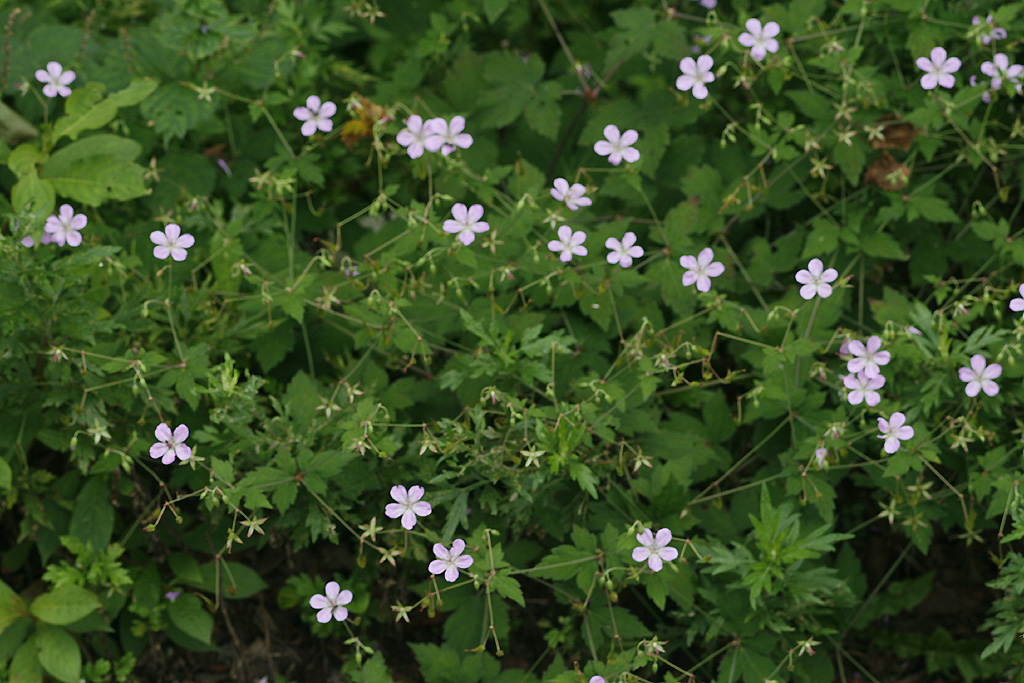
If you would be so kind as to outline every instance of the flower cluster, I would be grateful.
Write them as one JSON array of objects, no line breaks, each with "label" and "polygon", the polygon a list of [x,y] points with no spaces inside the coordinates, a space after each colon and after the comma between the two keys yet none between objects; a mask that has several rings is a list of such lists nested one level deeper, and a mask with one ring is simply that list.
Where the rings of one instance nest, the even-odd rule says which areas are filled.
[{"label": "flower cluster", "polygon": [[406,126],[396,135],[396,140],[401,146],[405,147],[410,158],[419,158],[426,151],[433,153],[439,152],[447,157],[458,148],[467,149],[473,144],[473,137],[464,131],[466,123],[464,116],[455,116],[450,121],[437,117],[424,121],[420,115],[411,115],[406,122]]}]

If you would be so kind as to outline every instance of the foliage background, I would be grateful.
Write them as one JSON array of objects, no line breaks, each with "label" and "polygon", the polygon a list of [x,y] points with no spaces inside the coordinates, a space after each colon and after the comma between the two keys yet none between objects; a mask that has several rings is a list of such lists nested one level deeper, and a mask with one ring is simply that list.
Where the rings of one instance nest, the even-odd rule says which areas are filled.
[{"label": "foliage background", "polygon": [[[967,680],[1021,679],[1022,632],[1020,318],[1006,308],[1021,280],[1021,100],[1010,83],[984,103],[985,85],[967,81],[997,50],[1019,59],[1021,3],[794,0],[788,3],[586,2],[491,0],[400,2],[115,0],[97,3],[0,3],[2,101],[38,133],[0,144],[3,229],[0,266],[0,489],[3,493],[0,604],[0,673],[12,680],[133,680],[219,669],[229,680],[490,681],[735,681],[886,680],[911,669]],[[893,355],[879,407],[850,406],[843,396],[841,342],[875,334]],[[394,137],[412,114],[466,117],[472,148],[410,160]],[[90,217],[81,248],[20,246],[66,201]],[[382,513],[392,484],[423,484],[435,511],[408,533]],[[671,528],[683,558],[655,574],[629,557],[640,528]],[[922,91],[914,61],[938,44],[964,61],[953,90]],[[717,76],[704,103],[674,88],[679,61],[695,47],[714,56]],[[430,581],[431,545],[465,538],[475,563],[455,585]],[[706,295],[680,285],[679,257],[711,246],[727,271]],[[998,397],[966,398],[956,371],[976,352],[1003,366]],[[492,230],[465,247],[440,229],[454,202],[482,203]],[[640,162],[613,168],[592,150],[606,124],[639,131]],[[168,467],[147,456],[158,423],[189,425],[193,459]],[[313,93],[340,105],[333,132],[303,139],[291,111]],[[735,40],[749,16],[781,24],[780,51],[759,64]],[[355,594],[346,623],[317,624],[307,601],[333,579]],[[815,256],[841,273],[829,299],[801,300],[793,275]],[[148,233],[172,221],[197,237],[183,264],[155,260]],[[44,99],[31,75],[52,59],[77,72],[71,99]],[[902,410],[917,434],[892,457],[881,452],[874,418]],[[563,222],[587,231],[589,255],[564,265],[545,246]],[[601,244],[630,230],[646,252],[629,270],[606,264]],[[571,213],[548,195],[555,176],[588,184],[594,205]],[[987,46],[971,17],[990,13],[1011,35]],[[818,468],[813,452],[827,447],[828,467]]]}]

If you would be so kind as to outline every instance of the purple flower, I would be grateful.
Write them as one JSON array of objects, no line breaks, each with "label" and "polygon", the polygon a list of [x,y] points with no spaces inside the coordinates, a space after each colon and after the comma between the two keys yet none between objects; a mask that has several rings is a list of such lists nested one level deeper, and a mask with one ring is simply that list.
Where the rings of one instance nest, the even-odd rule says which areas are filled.
[{"label": "purple flower", "polygon": [[617,264],[624,268],[630,267],[634,258],[640,258],[644,253],[643,248],[636,244],[637,238],[634,232],[630,231],[625,233],[621,241],[616,238],[611,238],[606,239],[605,245],[610,251],[606,258],[608,263],[613,265]]},{"label": "purple flower", "polygon": [[561,225],[558,231],[559,240],[552,240],[548,242],[548,249],[559,254],[559,259],[563,262],[567,262],[571,260],[573,255],[586,256],[588,253],[587,247],[582,246],[587,236],[584,231],[574,231],[569,225]]},{"label": "purple flower", "polygon": [[445,232],[457,234],[459,240],[465,245],[471,244],[475,239],[475,234],[486,232],[490,229],[489,223],[480,220],[483,216],[484,210],[481,204],[474,204],[467,209],[466,204],[456,203],[452,209],[453,219],[446,219],[442,227]]},{"label": "purple flower", "polygon": [[800,290],[800,296],[806,300],[810,300],[816,295],[822,298],[828,298],[832,292],[832,287],[829,283],[835,281],[838,277],[838,273],[833,267],[823,271],[823,264],[821,260],[813,257],[808,264],[808,268],[798,271],[795,278],[797,282],[803,285]]},{"label": "purple flower", "polygon": [[696,288],[702,292],[708,292],[711,287],[711,277],[718,277],[724,273],[725,268],[722,263],[713,261],[714,257],[713,251],[710,247],[706,247],[695,257],[691,255],[685,255],[680,258],[680,265],[688,270],[682,275],[682,284],[687,287],[696,283]]},{"label": "purple flower", "polygon": [[405,486],[397,485],[391,488],[390,495],[397,502],[386,504],[385,514],[392,519],[401,517],[401,525],[408,530],[412,529],[417,521],[417,516],[426,516],[431,514],[432,508],[430,504],[421,500],[425,492],[422,486],[412,486],[407,490]]},{"label": "purple flower", "polygon": [[1024,283],[1018,286],[1018,291],[1021,297],[1012,299],[1009,303],[1009,307],[1011,311],[1018,312],[1024,311]]},{"label": "purple flower", "polygon": [[49,215],[43,230],[51,235],[51,241],[61,246],[67,245],[73,247],[79,246],[82,242],[80,231],[87,225],[88,219],[84,214],[76,214],[70,204],[64,204],[60,207],[59,214]]},{"label": "purple flower", "polygon": [[844,385],[851,390],[847,398],[848,402],[852,405],[857,405],[863,402],[872,407],[880,403],[880,395],[877,390],[884,386],[885,382],[884,376],[880,374],[869,377],[863,371],[855,374],[850,374],[844,377]]},{"label": "purple flower", "polygon": [[[987,33],[981,33],[981,40],[984,45],[988,45],[994,40],[1006,39],[1007,35],[1006,30],[995,26],[994,19],[992,14],[988,14],[984,22],[989,30]],[[972,24],[976,26],[981,23],[980,17],[976,15],[972,19]]]},{"label": "purple flower", "polygon": [[763,60],[768,52],[777,53],[779,48],[778,41],[774,38],[780,33],[780,27],[775,21],[769,21],[763,27],[759,19],[752,18],[745,21],[746,32],[741,33],[737,39],[740,44],[751,49],[750,53],[753,58],[759,61]]},{"label": "purple flower", "polygon": [[672,531],[667,528],[660,529],[655,536],[649,528],[644,528],[636,537],[640,545],[632,550],[632,558],[638,562],[647,561],[649,568],[656,573],[663,568],[663,561],[671,561],[677,558],[679,554],[678,550],[669,546],[672,540]]},{"label": "purple flower", "polygon": [[1007,55],[1003,53],[996,53],[991,61],[986,61],[982,63],[980,70],[983,74],[990,77],[990,88],[994,90],[998,90],[1002,88],[1004,79],[1016,84],[1020,79],[1022,73],[1024,73],[1024,65],[1018,64],[1010,65]]},{"label": "purple flower", "polygon": [[348,610],[344,605],[350,604],[354,596],[350,590],[341,590],[339,584],[333,580],[325,584],[325,595],[317,594],[312,596],[309,602],[310,606],[318,610],[316,617],[319,623],[328,623],[333,618],[339,621],[347,620]]},{"label": "purple flower", "polygon": [[556,178],[553,183],[554,187],[550,191],[552,197],[559,201],[564,202],[569,209],[573,211],[577,210],[580,206],[588,206],[592,204],[592,200],[584,196],[586,192],[586,187],[579,183],[575,183],[570,187],[567,181],[563,178]]},{"label": "purple flower", "polygon": [[954,73],[960,69],[961,61],[954,57],[948,57],[945,49],[941,47],[935,47],[931,50],[929,58],[921,57],[916,60],[917,67],[926,73],[921,77],[921,88],[928,90],[934,89],[937,85],[946,88],[952,88],[955,83]]},{"label": "purple flower", "polygon": [[189,437],[189,428],[181,423],[172,433],[170,427],[165,423],[161,423],[155,430],[155,435],[158,441],[150,447],[150,456],[155,459],[160,459],[163,464],[168,465],[173,463],[176,458],[184,461],[190,458],[192,452],[190,447],[183,442]]},{"label": "purple flower", "polygon": [[827,463],[828,450],[825,448],[819,448],[814,451],[814,456],[816,463],[817,469],[824,469]]},{"label": "purple flower", "polygon": [[471,135],[463,132],[465,125],[465,118],[461,116],[454,116],[450,123],[442,118],[435,118],[428,120],[424,126],[430,128],[430,132],[424,142],[424,146],[427,151],[434,152],[440,151],[443,155],[448,156],[458,148],[467,149],[472,145],[473,139]]},{"label": "purple flower", "polygon": [[908,440],[914,436],[914,431],[912,427],[905,425],[906,418],[902,412],[894,412],[888,421],[881,417],[877,418],[879,430],[883,433],[877,437],[884,440],[884,451],[890,454],[895,453],[900,447],[902,440]]},{"label": "purple flower", "polygon": [[195,242],[194,237],[189,233],[182,234],[179,225],[172,223],[166,226],[163,231],[153,231],[150,235],[151,241],[156,245],[153,250],[154,256],[159,259],[167,259],[169,255],[174,261],[184,261],[187,256],[187,249],[193,246]]},{"label": "purple flower", "polygon": [[53,98],[58,96],[67,98],[72,92],[69,84],[75,80],[76,76],[75,72],[70,70],[65,71],[60,63],[55,61],[51,61],[46,64],[46,69],[40,69],[35,72],[35,76],[38,81],[45,84],[41,90],[46,97]]},{"label": "purple flower", "polygon": [[610,163],[617,166],[624,160],[628,163],[633,163],[640,159],[640,152],[632,147],[638,140],[639,136],[636,130],[630,129],[620,134],[618,127],[610,124],[602,130],[606,140],[599,140],[594,146],[594,151],[601,156],[607,156]]},{"label": "purple flower", "polygon": [[708,96],[708,90],[705,84],[715,81],[715,76],[712,70],[714,62],[710,55],[701,55],[695,60],[691,57],[683,58],[680,62],[679,67],[683,75],[677,77],[676,84],[677,89],[684,91],[690,90],[695,98],[703,100]]},{"label": "purple flower", "polygon": [[967,383],[965,390],[966,396],[973,397],[978,395],[979,391],[983,391],[987,396],[995,396],[1000,391],[998,386],[993,380],[1001,376],[1002,368],[998,363],[986,364],[986,359],[980,354],[976,354],[971,357],[970,367],[960,367],[959,372],[959,379]]},{"label": "purple flower", "polygon": [[876,335],[869,338],[866,345],[858,340],[851,341],[847,349],[854,357],[847,362],[847,370],[852,373],[864,372],[867,377],[872,378],[880,373],[879,366],[888,364],[892,355],[887,351],[880,351],[881,345],[881,339]]},{"label": "purple flower", "polygon": [[430,562],[428,569],[431,574],[444,574],[445,581],[452,582],[457,580],[459,573],[459,569],[465,569],[473,564],[473,558],[463,553],[467,544],[461,539],[454,539],[450,550],[440,543],[434,543],[433,551],[437,559]]},{"label": "purple flower", "polygon": [[419,115],[411,115],[406,122],[406,127],[397,134],[396,139],[399,144],[407,148],[408,156],[413,159],[418,158],[424,153],[426,140],[429,136],[433,134],[433,127],[430,121],[424,123],[422,119]]},{"label": "purple flower", "polygon": [[334,126],[331,118],[337,111],[337,107],[333,101],[322,102],[318,96],[309,96],[306,100],[306,106],[296,107],[293,111],[294,117],[303,123],[301,127],[301,134],[308,137],[314,135],[317,131],[330,132]]},{"label": "purple flower", "polygon": [[170,591],[165,594],[165,598],[171,602],[173,602],[180,596],[181,592],[179,591]]}]

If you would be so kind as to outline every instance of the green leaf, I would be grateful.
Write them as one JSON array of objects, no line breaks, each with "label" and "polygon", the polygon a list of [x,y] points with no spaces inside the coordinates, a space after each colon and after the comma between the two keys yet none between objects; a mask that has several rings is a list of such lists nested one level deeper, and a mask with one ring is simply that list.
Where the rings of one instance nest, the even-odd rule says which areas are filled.
[{"label": "green leaf", "polygon": [[19,647],[12,660],[8,671],[10,678],[9,683],[42,683],[43,677],[43,670],[39,662],[37,646],[34,637]]},{"label": "green leaf", "polygon": [[489,585],[500,595],[515,602],[521,606],[525,607],[525,600],[519,582],[514,578],[503,572],[501,572],[490,579]]},{"label": "green leaf", "polygon": [[200,124],[213,118],[215,110],[211,102],[200,100],[195,92],[177,83],[168,83],[162,85],[153,92],[152,96],[145,100],[140,108],[141,113],[152,121],[154,130],[166,140],[183,137]]},{"label": "green leaf", "polygon": [[205,644],[210,644],[214,622],[213,618],[203,607],[198,597],[192,594],[182,594],[168,606],[168,613],[171,623],[187,635]]},{"label": "green leaf", "polygon": [[912,196],[907,204],[908,218],[913,220],[919,216],[930,222],[941,223],[958,223],[960,220],[958,216],[950,207],[946,200],[938,197]]},{"label": "green leaf", "polygon": [[119,108],[135,105],[146,99],[156,88],[158,82],[149,78],[136,78],[124,89],[103,99],[105,86],[101,83],[94,81],[76,89],[67,100],[65,110],[66,114],[55,122],[52,133],[52,142],[66,136],[73,140],[84,131],[101,128],[113,120]]},{"label": "green leaf", "polygon": [[21,217],[31,218],[31,225],[22,225],[23,229],[32,230],[41,225],[49,215],[53,213],[55,205],[56,195],[53,185],[49,182],[40,179],[35,169],[30,169],[25,175],[21,176],[11,191],[11,206]]},{"label": "green leaf", "polygon": [[78,683],[81,679],[81,651],[76,641],[65,629],[41,624],[35,638],[38,648],[38,659],[44,670],[58,680],[67,683]]},{"label": "green leaf", "polygon": [[0,580],[0,634],[12,623],[23,616],[27,615],[26,605],[19,595],[4,582]]},{"label": "green leaf", "polygon": [[12,479],[13,475],[9,464],[4,459],[0,458],[0,491],[10,490],[12,486]]},{"label": "green leaf", "polygon": [[241,563],[220,561],[219,573],[216,561],[203,564],[199,568],[201,580],[193,585],[209,593],[218,593],[229,599],[241,599],[250,597],[266,589],[268,585],[255,570]]},{"label": "green leaf", "polygon": [[84,543],[91,543],[94,550],[98,551],[106,548],[111,539],[114,523],[114,509],[110,502],[110,486],[108,477],[94,476],[88,479],[76,498],[69,528],[69,533],[77,537]]},{"label": "green leaf", "polygon": [[144,183],[144,169],[131,161],[141,153],[141,146],[132,140],[109,134],[98,134],[82,139],[63,148],[51,156],[41,169],[41,177],[50,180],[58,194],[88,206],[98,206],[110,199],[124,201],[146,195],[148,191]]},{"label": "green leaf", "polygon": [[30,611],[43,622],[55,625],[66,625],[81,619],[100,607],[99,599],[90,591],[82,587],[71,585],[63,585],[39,596],[33,601],[30,607]]},{"label": "green leaf", "polygon": [[500,16],[507,8],[511,1],[512,0],[483,0],[483,10],[488,22],[492,24],[495,23]]},{"label": "green leaf", "polygon": [[559,130],[561,118],[561,108],[558,103],[563,89],[556,81],[547,81],[538,86],[534,94],[529,100],[524,109],[525,119],[529,127],[537,133],[551,140],[555,140]]}]

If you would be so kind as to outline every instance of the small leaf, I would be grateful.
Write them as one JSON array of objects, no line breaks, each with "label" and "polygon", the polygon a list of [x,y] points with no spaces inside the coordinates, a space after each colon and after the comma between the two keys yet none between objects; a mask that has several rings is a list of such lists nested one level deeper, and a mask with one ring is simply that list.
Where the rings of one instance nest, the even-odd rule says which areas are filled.
[{"label": "small leaf", "polygon": [[191,594],[183,594],[168,606],[168,615],[172,623],[185,634],[205,644],[210,644],[214,622],[213,617],[204,609],[198,597]]},{"label": "small leaf", "polygon": [[499,573],[490,579],[489,585],[500,595],[515,602],[521,606],[525,607],[525,602],[522,590],[517,580],[505,573]]}]

